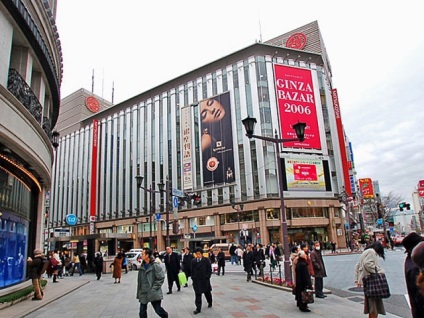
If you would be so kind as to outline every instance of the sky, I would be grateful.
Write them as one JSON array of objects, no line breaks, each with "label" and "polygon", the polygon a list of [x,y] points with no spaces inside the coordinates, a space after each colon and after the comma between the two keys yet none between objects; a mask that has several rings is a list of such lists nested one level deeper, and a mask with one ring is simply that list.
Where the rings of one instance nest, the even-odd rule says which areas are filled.
[{"label": "sky", "polygon": [[62,98],[81,88],[92,91],[92,77],[94,69],[94,93],[110,101],[114,86],[114,104],[119,103],[147,90],[246,47],[260,40],[265,41],[314,21],[318,22],[333,70],[333,86],[337,88],[345,132],[352,144],[357,178],[370,178],[379,182],[381,195],[395,194],[412,203],[412,194],[419,180],[424,179],[424,128],[424,112],[422,108],[424,97],[424,40],[422,12],[410,2],[386,0],[328,1],[305,0],[301,2],[265,0],[259,1],[246,0],[182,1],[169,0],[155,1],[125,0],[58,0],[56,20],[62,47],[64,68],[61,90]]}]

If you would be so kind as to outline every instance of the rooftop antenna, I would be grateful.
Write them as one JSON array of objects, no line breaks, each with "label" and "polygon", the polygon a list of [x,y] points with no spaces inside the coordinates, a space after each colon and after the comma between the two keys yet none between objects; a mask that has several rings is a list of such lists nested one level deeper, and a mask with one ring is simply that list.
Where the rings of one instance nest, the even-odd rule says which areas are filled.
[{"label": "rooftop antenna", "polygon": [[112,83],[112,99],[111,100],[113,106],[114,103],[114,80]]},{"label": "rooftop antenna", "polygon": [[259,25],[260,37],[259,42],[262,43],[262,38],[261,23],[259,19]]},{"label": "rooftop antenna", "polygon": [[92,71],[92,94],[94,94],[94,68]]}]

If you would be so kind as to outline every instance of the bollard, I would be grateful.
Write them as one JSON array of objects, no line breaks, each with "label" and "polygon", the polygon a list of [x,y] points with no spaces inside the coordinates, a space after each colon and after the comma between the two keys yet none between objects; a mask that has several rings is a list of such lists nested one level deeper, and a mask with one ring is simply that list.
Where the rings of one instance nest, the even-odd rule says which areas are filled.
[{"label": "bollard", "polygon": [[278,267],[279,265],[279,274],[280,284],[282,287],[282,275],[281,268],[281,264],[279,263]]},{"label": "bollard", "polygon": [[270,276],[271,284],[273,284],[272,273],[272,264],[270,264]]},{"label": "bollard", "polygon": [[260,273],[262,276],[262,281],[264,281],[264,276],[265,278],[264,271],[265,260],[262,260],[260,266]]}]

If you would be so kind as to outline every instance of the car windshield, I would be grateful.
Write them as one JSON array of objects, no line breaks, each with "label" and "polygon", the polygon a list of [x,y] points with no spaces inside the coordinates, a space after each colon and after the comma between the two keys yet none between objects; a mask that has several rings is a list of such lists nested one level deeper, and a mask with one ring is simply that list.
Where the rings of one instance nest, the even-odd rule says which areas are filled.
[{"label": "car windshield", "polygon": [[126,253],[126,257],[129,258],[133,258],[137,256],[137,253]]}]

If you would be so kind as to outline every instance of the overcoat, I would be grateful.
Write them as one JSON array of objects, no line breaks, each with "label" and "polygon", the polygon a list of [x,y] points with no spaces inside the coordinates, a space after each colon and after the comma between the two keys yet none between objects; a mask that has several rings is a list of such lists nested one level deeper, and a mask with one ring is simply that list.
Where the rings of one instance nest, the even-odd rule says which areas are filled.
[{"label": "overcoat", "polygon": [[201,294],[212,290],[211,283],[210,285],[210,280],[212,272],[211,262],[210,262],[209,258],[201,257],[198,262],[198,258],[193,258],[192,263],[191,273],[191,277],[193,281],[193,288],[196,294]]},{"label": "overcoat", "polygon": [[187,278],[191,276],[191,262],[193,258],[193,255],[190,253],[186,254],[183,254],[182,257],[182,271],[185,273]]},{"label": "overcoat", "polygon": [[254,256],[252,251],[249,252],[245,251],[243,255],[243,259],[244,271],[248,273],[251,273],[252,271],[254,259]]},{"label": "overcoat", "polygon": [[307,263],[306,260],[301,257],[299,257],[296,266],[295,270],[296,276],[295,293],[295,297],[298,307],[301,303],[301,292],[312,288],[312,285],[310,276]]},{"label": "overcoat", "polygon": [[136,297],[140,303],[145,304],[149,302],[155,301],[163,299],[162,287],[165,278],[164,273],[160,264],[156,262],[152,259],[148,265],[146,270],[144,261],[138,272],[137,292]]},{"label": "overcoat", "polygon": [[404,268],[406,284],[411,306],[411,312],[413,318],[424,317],[424,297],[419,291],[417,284],[417,278],[420,272],[419,268],[412,260],[410,255],[408,255],[405,260]]},{"label": "overcoat", "polygon": [[326,272],[325,266],[323,260],[321,252],[321,250],[317,251],[319,250],[314,249],[310,254],[310,258],[312,263],[313,271],[312,275],[315,277],[320,278],[327,277]]},{"label": "overcoat", "polygon": [[112,277],[115,278],[120,279],[122,275],[122,266],[123,258],[121,257],[122,258],[115,257],[115,258],[112,264],[113,264],[113,273]]}]

